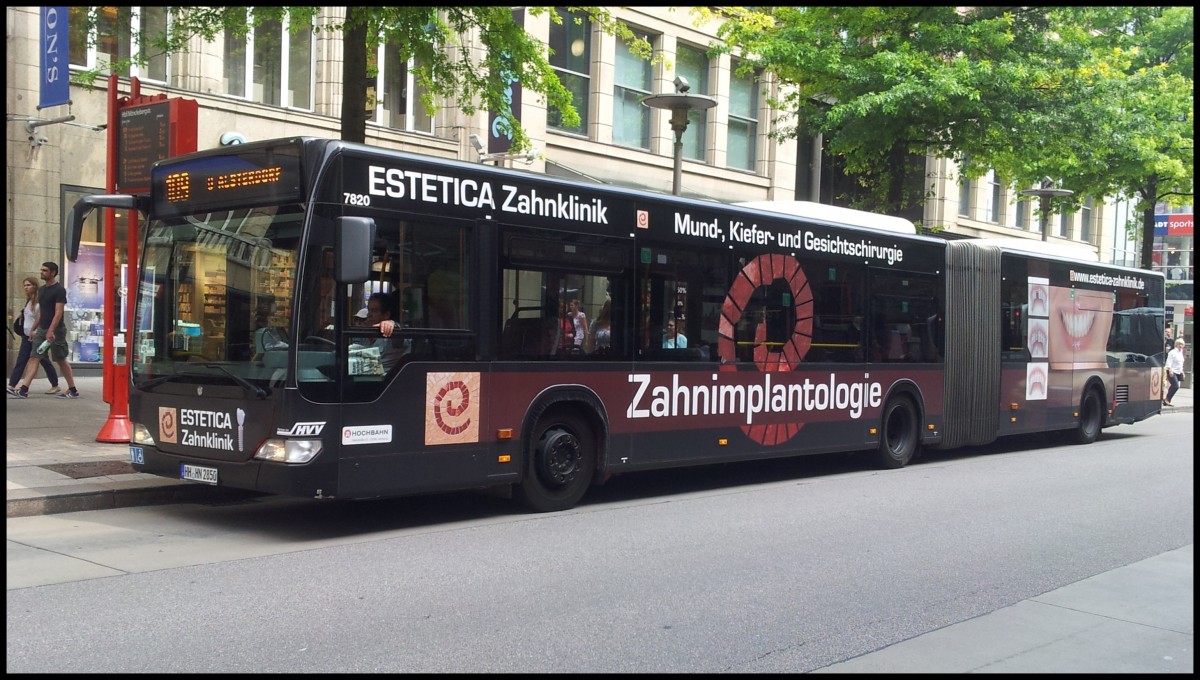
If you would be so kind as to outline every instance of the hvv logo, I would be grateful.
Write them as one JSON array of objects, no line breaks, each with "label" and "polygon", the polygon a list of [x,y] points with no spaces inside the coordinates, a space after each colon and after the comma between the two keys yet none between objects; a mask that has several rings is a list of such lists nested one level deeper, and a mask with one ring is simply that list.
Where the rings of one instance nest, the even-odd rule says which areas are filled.
[{"label": "hvv logo", "polygon": [[277,435],[305,437],[318,436],[322,431],[326,423],[322,421],[320,422],[296,422],[290,429],[286,430],[281,428],[277,430]]}]

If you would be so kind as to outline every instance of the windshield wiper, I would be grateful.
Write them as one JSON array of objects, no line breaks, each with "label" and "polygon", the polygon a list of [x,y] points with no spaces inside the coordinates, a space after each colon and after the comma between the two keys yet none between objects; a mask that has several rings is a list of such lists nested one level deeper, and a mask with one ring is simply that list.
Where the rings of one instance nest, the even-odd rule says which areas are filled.
[{"label": "windshield wiper", "polygon": [[268,393],[264,390],[232,372],[224,366],[220,364],[206,363],[201,365],[207,368],[215,368],[220,370],[230,377],[238,384],[244,388],[251,391],[254,395],[260,399],[265,399]]},{"label": "windshield wiper", "polygon": [[140,383],[135,384],[135,387],[142,390],[147,390],[158,385],[183,377],[186,374],[180,373],[175,374],[166,375],[146,380]]}]

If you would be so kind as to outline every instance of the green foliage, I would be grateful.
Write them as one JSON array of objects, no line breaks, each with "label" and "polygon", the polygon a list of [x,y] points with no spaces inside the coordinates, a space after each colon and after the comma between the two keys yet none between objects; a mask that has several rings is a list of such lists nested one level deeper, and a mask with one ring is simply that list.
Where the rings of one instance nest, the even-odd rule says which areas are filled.
[{"label": "green foliage", "polygon": [[715,49],[748,55],[742,66],[774,72],[788,88],[776,105],[782,113],[776,129],[780,136],[824,135],[829,149],[867,190],[861,207],[892,213],[922,198],[927,182],[915,182],[900,160],[908,154],[930,154],[962,160],[967,177],[978,177],[991,168],[1016,186],[1028,186],[1047,175],[1076,192],[1072,200],[1120,194],[1139,197],[1144,204],[1171,198],[1190,199],[1192,188],[1193,9],[1187,7],[778,7],[722,10],[728,20],[719,32],[726,45]]},{"label": "green foliage", "polygon": [[[344,23],[317,22],[321,7],[169,7],[168,32],[164,35],[142,36],[140,52],[109,66],[113,72],[125,72],[131,64],[145,64],[154,56],[185,53],[195,36],[211,42],[226,32],[241,38],[266,20],[287,21],[293,26],[312,26],[315,31],[365,36],[362,40],[344,40],[345,62],[366,63],[365,53],[385,43],[399,47],[402,59],[415,58],[421,66],[413,71],[424,92],[421,103],[431,115],[444,101],[452,101],[468,116],[482,109],[494,111],[510,123],[514,151],[529,149],[528,137],[510,108],[505,92],[510,80],[497,75],[505,74],[519,82],[524,91],[545,95],[548,106],[562,112],[564,123],[578,125],[579,117],[570,96],[549,64],[547,45],[531,37],[514,19],[512,9],[506,6],[388,7],[348,7]],[[635,53],[649,59],[651,46],[601,7],[566,8],[589,17],[595,26],[626,41]],[[360,105],[343,107],[343,138],[362,141],[366,121]],[[367,68],[361,73],[343,73],[343,85],[348,97],[367,90]],[[530,16],[549,15],[551,21],[560,23],[564,20],[553,7],[525,7]],[[87,26],[74,28],[94,41],[95,7],[88,14]],[[89,86],[102,73],[96,71],[80,75],[76,81]],[[484,49],[474,50],[468,36],[475,36]],[[359,104],[366,102],[364,93]]]}]

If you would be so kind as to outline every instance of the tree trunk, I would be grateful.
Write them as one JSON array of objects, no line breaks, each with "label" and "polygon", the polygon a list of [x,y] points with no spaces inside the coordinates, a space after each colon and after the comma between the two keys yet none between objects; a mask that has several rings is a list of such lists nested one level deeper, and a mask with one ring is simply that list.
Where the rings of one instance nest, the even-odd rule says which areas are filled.
[{"label": "tree trunk", "polygon": [[906,164],[908,152],[906,146],[896,142],[889,152],[888,157],[889,174],[887,196],[888,214],[897,214],[902,211],[905,203],[904,189],[906,182]]},{"label": "tree trunk", "polygon": [[1157,194],[1157,175],[1152,175],[1148,178],[1146,188],[1142,194],[1143,206],[1141,244],[1141,268],[1148,270],[1153,270],[1153,257],[1155,210]]},{"label": "tree trunk", "polygon": [[343,33],[343,82],[341,124],[341,137],[343,141],[365,143],[365,129],[367,117],[367,25],[365,19],[360,13],[366,11],[358,7],[348,7],[346,21]]}]

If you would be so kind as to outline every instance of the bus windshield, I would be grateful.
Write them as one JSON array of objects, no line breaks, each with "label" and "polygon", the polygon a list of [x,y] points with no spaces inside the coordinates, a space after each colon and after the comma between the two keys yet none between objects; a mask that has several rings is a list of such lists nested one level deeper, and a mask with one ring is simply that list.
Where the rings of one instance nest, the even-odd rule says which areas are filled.
[{"label": "bus windshield", "polygon": [[136,385],[147,386],[151,380],[176,378],[191,382],[279,383],[283,380],[293,309],[295,272],[304,212],[298,205],[260,207],[189,215],[151,223],[143,240],[142,264],[133,327],[137,329],[131,353],[131,375]]}]

